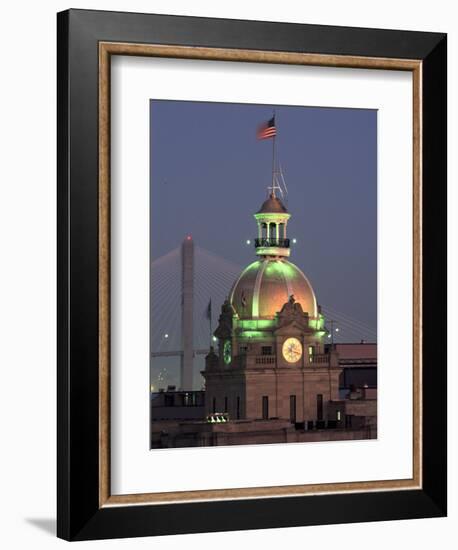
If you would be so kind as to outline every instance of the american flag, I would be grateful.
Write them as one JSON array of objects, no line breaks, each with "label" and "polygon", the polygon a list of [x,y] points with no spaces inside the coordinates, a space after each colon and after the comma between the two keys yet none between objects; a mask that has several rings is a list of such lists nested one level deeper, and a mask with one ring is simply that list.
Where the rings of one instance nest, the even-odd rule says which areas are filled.
[{"label": "american flag", "polygon": [[276,135],[275,116],[273,116],[268,122],[262,125],[258,128],[257,134],[257,138],[261,140],[275,137]]}]

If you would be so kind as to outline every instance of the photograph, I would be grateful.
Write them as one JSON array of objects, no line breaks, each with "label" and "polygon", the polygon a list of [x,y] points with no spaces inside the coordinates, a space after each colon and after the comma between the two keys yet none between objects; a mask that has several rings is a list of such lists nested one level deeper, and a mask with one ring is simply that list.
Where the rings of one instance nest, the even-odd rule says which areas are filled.
[{"label": "photograph", "polygon": [[377,439],[377,109],[366,109],[162,100],[150,100],[150,449],[238,445],[275,444]]}]

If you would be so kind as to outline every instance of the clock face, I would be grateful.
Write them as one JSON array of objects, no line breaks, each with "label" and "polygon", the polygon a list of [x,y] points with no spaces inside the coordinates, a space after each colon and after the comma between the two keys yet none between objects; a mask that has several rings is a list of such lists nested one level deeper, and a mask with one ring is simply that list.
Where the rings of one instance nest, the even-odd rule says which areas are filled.
[{"label": "clock face", "polygon": [[297,338],[291,337],[284,341],[282,348],[282,353],[285,360],[290,363],[294,363],[300,360],[302,356],[302,344]]},{"label": "clock face", "polygon": [[224,342],[223,352],[223,356],[225,364],[230,364],[231,362],[231,342],[228,340]]}]

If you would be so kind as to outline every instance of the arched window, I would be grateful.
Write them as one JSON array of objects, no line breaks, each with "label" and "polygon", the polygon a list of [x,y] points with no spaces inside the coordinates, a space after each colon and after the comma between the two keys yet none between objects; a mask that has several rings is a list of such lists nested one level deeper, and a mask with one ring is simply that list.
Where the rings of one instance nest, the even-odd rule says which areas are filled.
[{"label": "arched window", "polygon": [[282,239],[286,238],[285,224],[284,223],[280,223],[279,226],[279,238]]}]

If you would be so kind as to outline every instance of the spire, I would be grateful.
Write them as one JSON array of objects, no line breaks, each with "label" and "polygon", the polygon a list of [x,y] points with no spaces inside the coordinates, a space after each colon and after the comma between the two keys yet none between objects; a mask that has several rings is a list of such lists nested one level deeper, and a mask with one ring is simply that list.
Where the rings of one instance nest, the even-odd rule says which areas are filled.
[{"label": "spire", "polygon": [[257,137],[262,140],[268,139],[272,139],[272,177],[271,184],[268,188],[268,196],[255,216],[258,228],[258,236],[255,240],[256,255],[264,257],[286,257],[290,255],[289,241],[286,237],[286,226],[290,215],[282,201],[284,194],[287,190],[280,164],[277,171],[276,162],[276,138],[277,132],[275,118],[276,114],[274,109],[271,119],[258,128]]}]

